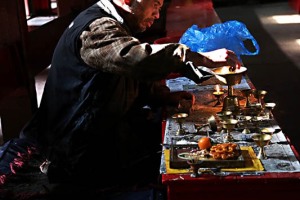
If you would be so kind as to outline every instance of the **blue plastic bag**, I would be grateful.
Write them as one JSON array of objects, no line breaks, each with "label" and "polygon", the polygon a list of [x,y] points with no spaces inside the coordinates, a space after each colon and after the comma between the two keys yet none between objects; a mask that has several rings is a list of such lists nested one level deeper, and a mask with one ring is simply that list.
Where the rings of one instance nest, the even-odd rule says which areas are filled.
[{"label": "blue plastic bag", "polygon": [[[197,52],[205,52],[212,51],[217,49],[224,48],[231,50],[240,58],[241,55],[257,55],[260,49],[258,44],[254,37],[251,34],[247,28],[244,24],[238,21],[228,21],[226,22],[212,25],[212,26],[204,28],[200,28],[196,25],[191,26],[182,36],[179,42],[188,46],[192,51]],[[255,48],[256,49],[253,53],[247,49],[244,44],[245,40],[250,40]]]}]

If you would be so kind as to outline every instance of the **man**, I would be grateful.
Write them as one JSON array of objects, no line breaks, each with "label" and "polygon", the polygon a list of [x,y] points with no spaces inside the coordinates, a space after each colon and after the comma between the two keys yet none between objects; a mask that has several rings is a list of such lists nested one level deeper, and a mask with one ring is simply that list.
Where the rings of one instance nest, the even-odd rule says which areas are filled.
[{"label": "man", "polygon": [[[138,181],[144,179],[146,175],[152,173],[148,169],[158,173],[159,169],[159,156],[161,134],[160,121],[157,117],[161,107],[166,105],[177,106],[181,99],[194,101],[193,95],[186,92],[171,93],[168,88],[159,83],[171,73],[180,73],[198,83],[212,76],[207,68],[229,65],[235,67],[239,65],[238,60],[232,52],[225,49],[218,50],[206,56],[192,52],[184,45],[176,43],[159,45],[141,43],[134,35],[141,32],[149,28],[159,16],[159,12],[164,0],[101,0],[78,15],[65,31],[61,37],[54,52],[51,67],[45,87],[40,107],[33,118],[22,131],[21,137],[30,139],[36,143],[42,153],[46,156],[47,160],[40,168],[48,175],[50,182],[82,182],[95,180],[103,187],[119,183],[129,182],[134,177],[138,177]],[[157,158],[157,163],[150,163],[152,156]],[[211,59],[217,54],[217,62]]]}]

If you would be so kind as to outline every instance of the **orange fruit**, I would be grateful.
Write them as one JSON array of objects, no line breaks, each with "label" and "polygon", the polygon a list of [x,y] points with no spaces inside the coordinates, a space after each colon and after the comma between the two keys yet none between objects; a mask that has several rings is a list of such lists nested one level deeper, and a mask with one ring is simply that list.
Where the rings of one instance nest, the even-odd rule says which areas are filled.
[{"label": "orange fruit", "polygon": [[209,137],[203,137],[199,139],[198,144],[199,149],[203,150],[204,149],[208,149],[212,146],[211,141]]}]

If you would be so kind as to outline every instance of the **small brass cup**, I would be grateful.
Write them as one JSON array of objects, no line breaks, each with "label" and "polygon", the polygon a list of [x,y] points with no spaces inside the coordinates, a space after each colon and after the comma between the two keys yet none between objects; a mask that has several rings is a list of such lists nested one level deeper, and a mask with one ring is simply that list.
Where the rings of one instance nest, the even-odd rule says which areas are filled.
[{"label": "small brass cup", "polygon": [[223,122],[223,129],[224,127],[227,131],[227,133],[225,137],[224,138],[224,143],[231,142],[234,140],[233,136],[231,134],[232,131],[235,127],[238,122],[238,120],[234,119],[228,119],[224,121]]},{"label": "small brass cup", "polygon": [[257,103],[261,103],[262,105],[262,101],[267,93],[267,91],[263,90],[258,90],[254,89],[253,92],[254,96],[257,100]]},{"label": "small brass cup", "polygon": [[267,158],[265,154],[264,147],[269,144],[270,140],[272,139],[272,135],[268,134],[256,134],[252,136],[253,141],[260,147],[259,154],[258,152],[257,158],[261,159],[265,159]]},{"label": "small brass cup", "polygon": [[182,125],[185,120],[188,116],[188,114],[186,113],[177,113],[173,115],[172,114],[172,118],[176,120],[179,125],[179,128],[177,132],[176,131],[176,135],[184,135],[186,132],[183,127]]},{"label": "small brass cup", "polygon": [[252,116],[244,116],[243,121],[244,119],[244,124],[245,126],[242,132],[242,133],[246,134],[250,134],[251,132],[249,128],[248,127],[248,123],[252,118]]},{"label": "small brass cup", "polygon": [[276,105],[276,103],[268,102],[269,103],[265,103],[264,106],[266,114],[268,119],[273,119],[274,117],[272,113],[272,111]]}]

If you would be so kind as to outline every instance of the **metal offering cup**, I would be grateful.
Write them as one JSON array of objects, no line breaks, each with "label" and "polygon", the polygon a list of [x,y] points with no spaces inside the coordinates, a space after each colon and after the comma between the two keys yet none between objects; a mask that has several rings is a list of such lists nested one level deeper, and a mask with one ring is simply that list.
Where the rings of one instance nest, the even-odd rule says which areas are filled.
[{"label": "metal offering cup", "polygon": [[245,89],[247,90],[242,90],[243,95],[245,95],[246,99],[245,108],[247,108],[251,107],[250,96],[251,96],[253,91],[251,90],[253,89]]},{"label": "metal offering cup", "polygon": [[263,128],[259,131],[263,134],[273,135],[273,134],[275,131],[275,129],[271,127],[265,127],[267,128]]},{"label": "metal offering cup", "polygon": [[221,98],[224,93],[225,92],[219,91],[217,92],[213,92],[213,94],[217,99],[217,101],[215,105],[213,106],[215,107],[219,105],[221,105]]},{"label": "metal offering cup", "polygon": [[[216,114],[221,121],[224,121],[228,119],[233,118],[232,111],[226,110],[228,111],[223,111],[219,112]],[[224,133],[225,131],[226,130],[222,127],[221,133]]]},{"label": "metal offering cup", "polygon": [[187,162],[190,166],[190,168],[191,172],[192,172],[190,176],[194,178],[199,177],[199,172],[198,174],[199,168],[200,168],[202,163],[204,162],[200,160],[188,160]]},{"label": "metal offering cup", "polygon": [[251,132],[249,128],[248,127],[248,123],[252,118],[252,116],[245,116],[243,117],[244,123],[244,128],[242,132],[242,133],[246,134],[250,134]]},{"label": "metal offering cup", "polygon": [[267,91],[263,90],[258,90],[254,89],[253,92],[254,96],[257,100],[257,102],[262,104],[262,101],[267,93]]},{"label": "metal offering cup", "polygon": [[183,125],[183,123],[188,116],[188,114],[186,113],[177,113],[173,115],[172,114],[172,118],[176,120],[179,126],[179,128],[177,132],[176,131],[176,135],[183,135],[187,132],[183,129],[182,123]]},{"label": "metal offering cup", "polygon": [[[213,115],[208,118],[208,123],[204,124],[195,123],[194,126],[197,131],[197,134],[200,134],[201,133],[201,129],[205,127],[209,127],[211,131],[216,132],[217,130],[217,123],[215,118]],[[208,130],[207,133],[208,135]]]},{"label": "metal offering cup", "polygon": [[252,115],[257,116],[263,115],[263,107],[261,103],[255,103],[250,105],[251,113]]},{"label": "metal offering cup", "polygon": [[265,150],[264,152],[264,147],[269,144],[270,140],[272,139],[272,135],[268,134],[256,134],[252,136],[253,141],[260,147],[259,154],[258,152],[257,158],[262,159],[266,159]]},{"label": "metal offering cup", "polygon": [[267,118],[269,119],[273,119],[274,118],[272,112],[272,111],[276,105],[275,103],[269,102],[267,103],[265,103],[264,106]]},{"label": "metal offering cup", "polygon": [[227,131],[226,136],[224,138],[224,143],[231,142],[234,140],[232,135],[231,134],[232,131],[235,127],[238,122],[238,120],[234,119],[228,119],[224,121],[223,122],[223,129],[224,127]]},{"label": "metal offering cup", "polygon": [[216,115],[223,121],[228,119],[231,118],[233,113],[231,112],[233,111],[227,111],[229,110],[225,111],[222,111],[217,113]]},{"label": "metal offering cup", "polygon": [[251,120],[253,123],[255,127],[255,130],[257,133],[260,132],[260,128],[258,127],[260,127],[260,123],[263,121],[263,117],[261,116],[253,116]]},{"label": "metal offering cup", "polygon": [[233,86],[241,83],[241,80],[244,74],[245,74],[247,70],[248,69],[242,66],[240,68],[233,71],[232,71],[230,66],[222,66],[224,67],[220,67],[216,68],[213,70],[216,75],[226,80],[226,83],[228,87],[228,93],[226,97],[224,98],[223,103],[223,110],[229,110],[233,112],[239,112],[240,110],[239,100],[237,96],[234,95],[234,90]]}]

